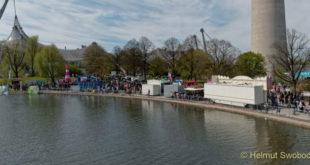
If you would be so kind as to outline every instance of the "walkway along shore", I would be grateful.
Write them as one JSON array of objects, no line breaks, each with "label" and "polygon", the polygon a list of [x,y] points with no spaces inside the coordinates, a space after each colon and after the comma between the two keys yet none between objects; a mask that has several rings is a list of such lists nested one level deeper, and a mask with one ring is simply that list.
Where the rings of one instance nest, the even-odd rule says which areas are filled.
[{"label": "walkway along shore", "polygon": [[[109,97],[124,98],[131,99],[135,99],[155,101],[162,102],[180,104],[188,105],[212,110],[217,110],[232,113],[244,115],[253,117],[262,118],[266,120],[269,120],[278,122],[293,126],[300,127],[306,129],[310,129],[310,115],[309,117],[308,114],[306,119],[303,115],[303,118],[297,115],[292,115],[290,116],[273,113],[267,113],[261,112],[258,110],[254,110],[229,106],[216,104],[209,104],[203,101],[178,100],[176,99],[167,98],[159,96],[151,96],[151,97],[139,95],[116,94],[104,94],[85,92],[75,92],[55,91],[40,91],[41,94],[65,95],[67,95],[88,96]],[[302,114],[305,115],[307,114]]]}]

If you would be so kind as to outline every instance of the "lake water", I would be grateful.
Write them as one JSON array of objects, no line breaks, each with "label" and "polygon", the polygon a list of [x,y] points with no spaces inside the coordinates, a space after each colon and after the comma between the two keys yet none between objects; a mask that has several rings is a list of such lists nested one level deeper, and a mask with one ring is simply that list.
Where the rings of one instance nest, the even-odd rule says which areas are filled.
[{"label": "lake water", "polygon": [[68,165],[85,164],[89,165],[98,164],[130,164],[134,165],[141,164],[172,164],[205,164],[209,165],[234,164],[238,165],[259,164],[310,164],[310,159],[240,159],[240,152],[267,152],[306,153],[310,152],[310,131],[274,122],[223,112],[175,104],[147,101],[111,98],[79,96],[67,96],[45,95],[35,96],[17,95],[15,96],[0,96],[0,164],[32,164],[63,164]]}]

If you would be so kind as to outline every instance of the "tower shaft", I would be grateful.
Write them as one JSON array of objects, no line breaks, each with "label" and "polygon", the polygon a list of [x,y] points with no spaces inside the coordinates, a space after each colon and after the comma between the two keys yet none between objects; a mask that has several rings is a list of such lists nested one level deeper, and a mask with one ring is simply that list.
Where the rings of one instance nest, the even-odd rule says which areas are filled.
[{"label": "tower shaft", "polygon": [[274,48],[276,44],[281,45],[286,45],[286,29],[285,8],[285,4],[284,0],[252,0],[252,50],[253,52],[262,54],[265,57],[267,74],[271,76],[273,72],[272,68],[272,64],[273,58],[270,56],[277,55],[275,48]]}]

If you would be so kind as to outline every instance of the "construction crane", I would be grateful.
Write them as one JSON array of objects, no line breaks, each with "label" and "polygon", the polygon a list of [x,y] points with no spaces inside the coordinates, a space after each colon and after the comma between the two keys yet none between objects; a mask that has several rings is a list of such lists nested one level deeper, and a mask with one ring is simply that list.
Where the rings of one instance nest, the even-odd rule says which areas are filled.
[{"label": "construction crane", "polygon": [[193,35],[195,43],[196,49],[197,51],[199,49],[198,45],[197,36],[195,35]]},{"label": "construction crane", "polygon": [[0,19],[1,19],[3,15],[9,0],[5,0],[5,1],[0,11]]},{"label": "construction crane", "polygon": [[206,44],[206,40],[205,36],[207,36],[209,40],[212,40],[212,38],[205,32],[203,28],[201,28],[200,31],[202,34],[203,44],[205,53],[208,54],[207,45]]},{"label": "construction crane", "polygon": [[[211,37],[211,36],[206,33],[202,27],[200,30],[200,31],[202,34],[203,42],[204,46],[204,50],[207,55],[208,53],[213,61],[214,59],[208,52],[206,42],[205,36],[207,36],[207,37],[211,42],[214,46],[218,48],[218,46],[215,42]],[[219,52],[223,54],[225,54],[222,49],[218,49]]]}]

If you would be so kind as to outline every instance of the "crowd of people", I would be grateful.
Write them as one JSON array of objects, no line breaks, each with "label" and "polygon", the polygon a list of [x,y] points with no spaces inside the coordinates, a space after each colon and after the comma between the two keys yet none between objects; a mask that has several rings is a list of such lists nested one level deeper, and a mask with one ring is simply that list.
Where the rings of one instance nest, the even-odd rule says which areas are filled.
[{"label": "crowd of people", "polygon": [[137,94],[141,94],[142,88],[142,81],[130,78],[115,76],[107,78],[105,80],[93,79],[83,79],[81,82],[80,80],[78,84],[80,87],[80,91],[85,92],[107,93],[118,93]]},{"label": "crowd of people", "polygon": [[293,94],[291,91],[285,90],[285,88],[276,88],[268,92],[267,97],[267,102],[270,106],[275,107],[281,107],[292,108],[294,111],[297,110],[301,112],[309,112],[310,110],[309,108],[308,110],[309,102],[306,101],[302,93]]},{"label": "crowd of people", "polygon": [[109,93],[119,93],[136,94],[141,94],[142,88],[142,81],[136,80],[132,80],[131,78],[117,77],[110,77],[104,81],[103,85],[100,89],[99,88],[100,92]]}]

